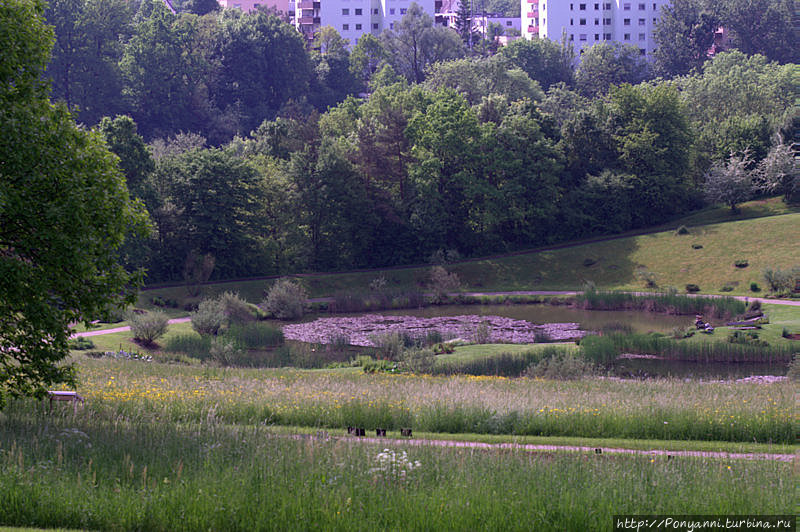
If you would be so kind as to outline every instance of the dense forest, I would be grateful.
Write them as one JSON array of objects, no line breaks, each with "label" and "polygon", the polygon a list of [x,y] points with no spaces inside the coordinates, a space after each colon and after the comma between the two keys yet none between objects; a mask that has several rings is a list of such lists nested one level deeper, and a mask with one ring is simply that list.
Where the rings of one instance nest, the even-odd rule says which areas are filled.
[{"label": "dense forest", "polygon": [[[151,234],[126,243],[123,260],[128,266],[146,268],[148,282],[174,281],[204,269],[217,278],[409,264],[427,261],[432,255],[473,256],[652,226],[711,201],[735,204],[754,194],[782,193],[788,201],[800,201],[796,164],[789,146],[800,123],[794,104],[798,53],[788,0],[676,0],[665,12],[655,34],[660,46],[652,63],[645,62],[637,49],[603,42],[584,52],[578,67],[571,47],[547,40],[517,41],[500,49],[493,41],[435,26],[431,18],[414,5],[393,31],[364,36],[350,49],[333,28],[323,28],[310,49],[279,13],[214,9],[216,2],[186,1],[175,15],[159,0],[52,0],[45,16],[57,35],[48,72],[53,99],[63,101],[78,121],[102,133],[126,177],[129,190],[150,212]],[[730,30],[730,50],[707,58],[714,31],[721,24]]]}]

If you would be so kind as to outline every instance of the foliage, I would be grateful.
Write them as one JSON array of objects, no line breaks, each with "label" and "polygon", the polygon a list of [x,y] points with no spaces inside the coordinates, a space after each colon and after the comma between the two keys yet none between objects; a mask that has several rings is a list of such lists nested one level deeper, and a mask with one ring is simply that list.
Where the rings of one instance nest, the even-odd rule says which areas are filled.
[{"label": "foliage", "polygon": [[191,320],[192,328],[202,336],[216,336],[220,331],[225,323],[225,304],[219,299],[205,299],[200,302],[196,311],[191,314]]},{"label": "foliage", "polygon": [[737,205],[749,199],[752,195],[754,186],[752,175],[748,169],[753,163],[747,150],[741,157],[732,153],[727,163],[714,165],[705,176],[704,193],[707,200],[712,203],[723,203],[731,208],[731,212],[737,212]]},{"label": "foliage", "polygon": [[116,253],[128,233],[144,234],[146,217],[140,205],[131,201],[115,160],[99,135],[78,127],[63,106],[50,104],[43,74],[52,44],[52,31],[43,18],[43,3],[11,0],[0,8],[0,139],[0,351],[0,408],[8,397],[43,393],[49,385],[60,382],[73,383],[71,366],[59,364],[67,354],[71,323],[91,321],[104,314],[107,307],[133,301],[140,276],[127,273],[117,262]]},{"label": "foliage", "polygon": [[85,350],[94,349],[95,345],[90,338],[83,337],[71,338],[68,344],[69,349],[74,350]]},{"label": "foliage", "polygon": [[225,336],[233,340],[238,345],[248,349],[262,349],[276,347],[284,344],[284,337],[281,329],[273,325],[265,323],[250,322],[252,323],[235,323],[226,331]]},{"label": "foliage", "polygon": [[300,284],[293,280],[288,278],[283,278],[276,281],[269,289],[261,306],[275,317],[279,319],[297,319],[303,316],[307,295],[306,291]]},{"label": "foliage", "polygon": [[768,267],[762,271],[764,279],[772,292],[788,292],[794,289],[796,280],[800,278],[800,267],[797,266],[790,269],[784,269]]},{"label": "foliage", "polygon": [[436,361],[436,356],[431,348],[413,348],[404,350],[400,358],[399,365],[400,369],[417,374],[429,374],[433,368]]},{"label": "foliage", "polygon": [[574,380],[593,375],[596,371],[594,365],[583,358],[570,353],[561,353],[545,358],[538,362],[529,366],[525,371],[524,376],[531,378],[539,378],[559,380]]},{"label": "foliage", "polygon": [[547,90],[552,86],[558,83],[564,83],[571,86],[573,80],[572,59],[565,49],[565,45],[545,38],[541,39],[518,39],[505,46],[500,50],[500,54],[510,59],[513,64],[524,71],[532,79],[538,81],[543,90]]},{"label": "foliage", "polygon": [[607,93],[611,86],[627,83],[636,85],[648,77],[648,67],[646,62],[636,46],[617,43],[600,42],[584,50],[580,64],[575,73],[575,85],[579,92],[588,97],[594,97]]},{"label": "foliage", "polygon": [[676,0],[661,7],[658,21],[654,33],[654,39],[657,45],[653,53],[656,73],[666,77],[671,77],[689,74],[693,71],[699,71],[708,57],[708,51],[714,43],[714,33],[720,25],[720,15],[711,2],[704,0]]},{"label": "foliage", "polygon": [[142,312],[144,313],[132,312],[128,313],[126,320],[129,323],[131,331],[135,340],[146,345],[151,345],[166,333],[168,328],[169,317],[164,313],[159,310],[154,312]]},{"label": "foliage", "polygon": [[449,272],[441,266],[433,266],[429,274],[430,278],[429,287],[433,294],[433,300],[436,302],[442,302],[447,300],[450,292],[458,290],[460,286],[460,281],[457,274]]}]

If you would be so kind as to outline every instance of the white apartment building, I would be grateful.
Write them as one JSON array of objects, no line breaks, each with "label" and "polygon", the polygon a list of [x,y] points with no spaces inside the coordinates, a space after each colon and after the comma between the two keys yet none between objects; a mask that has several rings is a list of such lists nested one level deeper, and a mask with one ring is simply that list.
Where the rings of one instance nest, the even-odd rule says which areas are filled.
[{"label": "white apartment building", "polygon": [[321,27],[332,26],[352,47],[360,36],[366,33],[379,34],[385,29],[393,30],[395,26],[406,13],[411,3],[415,1],[428,14],[433,18],[436,12],[437,5],[441,4],[440,0],[296,0],[295,23],[298,30],[310,41]]},{"label": "white apartment building", "polygon": [[522,8],[522,34],[524,38],[545,38],[560,42],[563,33],[573,44],[577,56],[585,49],[601,41],[608,41],[637,46],[642,55],[650,56],[655,47],[653,33],[662,7],[668,4],[669,0],[614,0],[610,1],[534,0],[521,0]]}]

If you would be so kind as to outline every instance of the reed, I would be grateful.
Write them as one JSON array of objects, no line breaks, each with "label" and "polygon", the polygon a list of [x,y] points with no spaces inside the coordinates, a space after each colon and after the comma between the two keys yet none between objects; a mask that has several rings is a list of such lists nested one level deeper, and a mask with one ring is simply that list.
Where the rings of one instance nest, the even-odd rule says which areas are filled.
[{"label": "reed", "polygon": [[691,296],[669,293],[644,294],[640,295],[624,292],[588,290],[575,297],[576,305],[587,310],[636,310],[684,315],[699,314],[716,318],[729,318],[744,313],[746,309],[745,303],[730,297],[709,297]]}]

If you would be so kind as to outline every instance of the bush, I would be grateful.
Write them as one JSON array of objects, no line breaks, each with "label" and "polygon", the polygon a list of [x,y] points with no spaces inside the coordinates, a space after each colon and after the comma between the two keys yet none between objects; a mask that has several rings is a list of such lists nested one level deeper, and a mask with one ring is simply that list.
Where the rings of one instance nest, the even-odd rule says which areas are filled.
[{"label": "bush", "polygon": [[595,264],[596,264],[597,261],[594,259],[590,258],[586,258],[582,263],[584,267],[589,267]]},{"label": "bush", "polygon": [[561,353],[556,355],[542,360],[537,363],[533,364],[526,369],[524,376],[531,378],[541,378],[557,380],[576,380],[596,373],[596,369],[594,365],[586,360],[569,353]]},{"label": "bush", "polygon": [[692,249],[698,250],[703,248],[703,245],[701,244],[692,244]]},{"label": "bush", "polygon": [[698,285],[693,283],[688,283],[690,284],[686,284],[685,288],[688,293],[695,293],[700,291],[700,287]]},{"label": "bush", "polygon": [[785,270],[769,268],[764,269],[762,273],[767,284],[772,292],[791,292],[794,288],[795,280],[800,277],[800,267],[793,267],[795,268]]},{"label": "bush", "polygon": [[790,381],[796,382],[800,382],[800,354],[795,354],[789,366],[787,376]]},{"label": "bush", "polygon": [[750,291],[755,293],[760,292],[761,289],[760,288],[757,282],[751,282],[750,287]]},{"label": "bush", "polygon": [[159,311],[154,312],[147,312],[140,314],[133,312],[128,313],[127,318],[135,340],[146,345],[152,344],[167,332],[169,319],[167,315]]},{"label": "bush", "polygon": [[254,321],[259,317],[254,312],[253,308],[254,306],[241,299],[237,293],[225,292],[218,298],[224,310],[225,317],[227,318],[229,324],[242,324]]},{"label": "bush", "polygon": [[657,288],[656,274],[642,267],[638,267],[635,273],[636,278],[644,284],[646,288]]},{"label": "bush", "polygon": [[734,290],[734,288],[732,285],[726,284],[720,290],[720,291],[725,292],[730,292]]},{"label": "bush", "polygon": [[377,335],[369,338],[376,347],[381,358],[392,360],[399,360],[405,347],[405,338],[398,332],[392,332],[381,335]]},{"label": "bush", "polygon": [[242,353],[241,349],[238,348],[233,340],[223,337],[216,337],[211,340],[209,351],[209,355],[210,359],[222,366],[230,366],[236,364],[237,359],[241,357]]},{"label": "bush", "polygon": [[206,299],[200,302],[196,311],[190,315],[192,327],[196,331],[202,336],[217,336],[225,323],[225,310],[224,303],[219,299]]},{"label": "bush", "polygon": [[485,344],[489,343],[491,332],[491,327],[488,322],[484,321],[477,325],[473,333],[473,341],[477,344]]},{"label": "bush", "polygon": [[433,350],[424,348],[414,348],[405,351],[401,357],[400,366],[402,370],[420,374],[430,374],[436,360]]},{"label": "bush", "polygon": [[762,306],[760,300],[754,300],[749,303],[749,304],[747,308],[748,311],[760,311]]},{"label": "bush", "polygon": [[750,263],[746,260],[736,260],[733,265],[737,268],[746,268],[749,264]]},{"label": "bush", "polygon": [[675,230],[676,235],[684,235],[689,234],[689,230],[688,229],[685,225],[681,225]]},{"label": "bush", "polygon": [[303,316],[305,303],[307,298],[307,294],[305,290],[299,283],[287,278],[282,278],[275,282],[268,292],[266,298],[261,305],[276,318],[289,320],[294,319],[298,319]]},{"label": "bush", "polygon": [[68,344],[68,348],[72,350],[85,350],[94,349],[95,345],[92,340],[84,337],[77,337],[69,340]]},{"label": "bush", "polygon": [[433,294],[434,302],[440,303],[448,299],[448,293],[458,290],[460,286],[460,281],[457,274],[447,272],[447,270],[441,266],[433,266],[430,271],[430,282],[429,287]]}]

